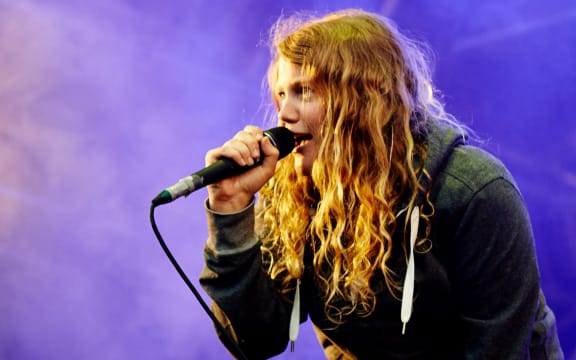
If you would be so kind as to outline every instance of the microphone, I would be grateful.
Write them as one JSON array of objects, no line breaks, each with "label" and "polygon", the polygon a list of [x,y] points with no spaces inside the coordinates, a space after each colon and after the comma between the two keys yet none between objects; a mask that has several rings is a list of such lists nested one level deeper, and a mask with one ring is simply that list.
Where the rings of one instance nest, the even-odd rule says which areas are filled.
[{"label": "microphone", "polygon": [[[181,179],[175,184],[165,189],[152,200],[152,205],[157,206],[171,202],[182,196],[186,196],[195,191],[205,186],[233,176],[238,175],[260,165],[263,160],[262,156],[258,162],[250,166],[241,166],[231,159],[223,157],[209,166],[193,174]],[[284,127],[276,127],[264,131],[264,136],[268,137],[273,145],[279,150],[279,159],[281,159],[290,153],[293,149],[295,145],[294,135],[291,131]]]}]

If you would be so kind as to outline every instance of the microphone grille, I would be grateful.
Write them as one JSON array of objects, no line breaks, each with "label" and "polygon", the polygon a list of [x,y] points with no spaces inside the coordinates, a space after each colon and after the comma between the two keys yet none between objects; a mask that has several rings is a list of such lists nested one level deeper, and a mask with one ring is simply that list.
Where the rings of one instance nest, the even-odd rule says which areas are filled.
[{"label": "microphone grille", "polygon": [[294,135],[291,131],[284,127],[276,127],[264,131],[264,135],[268,137],[276,148],[278,148],[279,152],[279,160],[287,155],[294,149],[295,145]]}]

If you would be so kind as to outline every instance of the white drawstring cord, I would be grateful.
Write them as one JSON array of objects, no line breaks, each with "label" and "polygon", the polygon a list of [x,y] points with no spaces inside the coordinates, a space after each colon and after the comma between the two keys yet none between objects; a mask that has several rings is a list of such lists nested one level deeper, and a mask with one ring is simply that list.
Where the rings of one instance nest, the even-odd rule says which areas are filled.
[{"label": "white drawstring cord", "polygon": [[419,218],[420,216],[419,209],[416,205],[411,212],[410,225],[410,251],[409,258],[403,289],[401,309],[401,320],[403,324],[402,331],[404,335],[406,326],[411,317],[413,300],[415,276],[414,249],[418,232]]},{"label": "white drawstring cord", "polygon": [[291,352],[295,351],[294,350],[294,345],[299,333],[300,317],[300,279],[297,279],[296,289],[295,292],[292,310],[290,319],[289,332],[289,336],[291,343]]}]

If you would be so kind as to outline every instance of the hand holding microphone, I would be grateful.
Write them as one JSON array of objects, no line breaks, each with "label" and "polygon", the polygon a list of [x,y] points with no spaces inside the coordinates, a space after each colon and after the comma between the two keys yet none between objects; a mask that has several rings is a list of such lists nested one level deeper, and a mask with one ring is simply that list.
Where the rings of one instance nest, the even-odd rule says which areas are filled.
[{"label": "hand holding microphone", "polygon": [[250,198],[267,182],[274,172],[276,162],[291,152],[294,147],[294,136],[289,130],[283,127],[278,127],[263,131],[259,128],[254,126],[248,126],[243,130],[237,133],[234,138],[228,141],[221,147],[207,151],[206,158],[207,167],[193,174],[182,179],[174,185],[162,191],[152,202],[155,206],[171,202],[182,196],[186,196],[200,188],[217,182],[221,182],[218,187],[209,187],[209,200],[213,210],[225,212],[239,210],[238,206],[246,199],[245,207]]}]

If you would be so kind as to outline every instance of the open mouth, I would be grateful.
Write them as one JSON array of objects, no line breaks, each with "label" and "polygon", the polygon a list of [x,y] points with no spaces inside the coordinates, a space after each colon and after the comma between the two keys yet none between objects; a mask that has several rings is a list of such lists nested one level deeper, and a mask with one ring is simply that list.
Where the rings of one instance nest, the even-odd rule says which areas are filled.
[{"label": "open mouth", "polygon": [[298,134],[294,136],[295,142],[295,147],[301,146],[302,145],[308,141],[312,139],[312,135],[308,134]]}]

